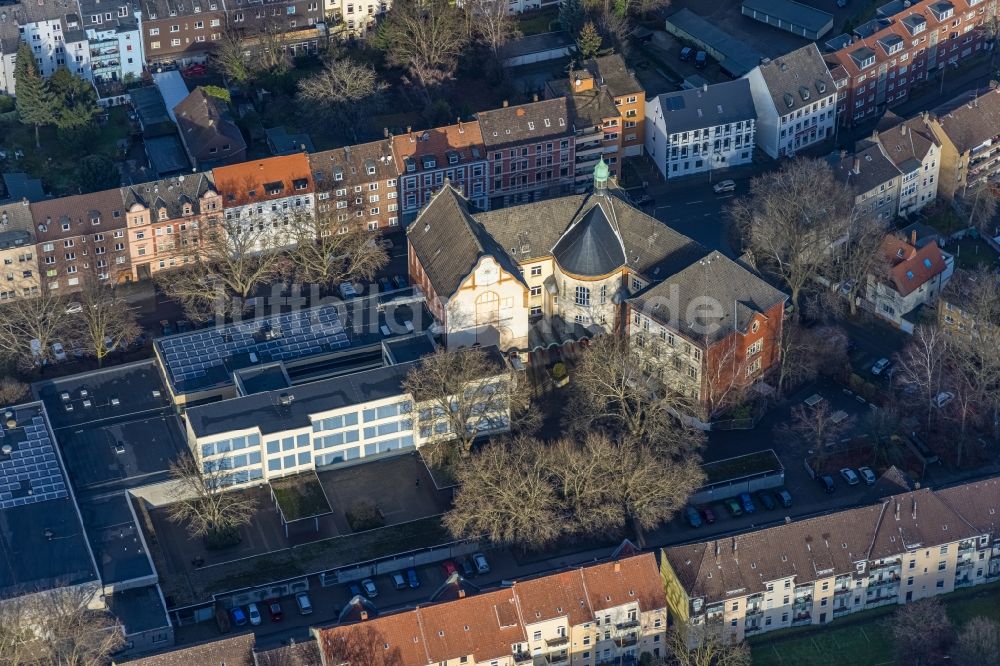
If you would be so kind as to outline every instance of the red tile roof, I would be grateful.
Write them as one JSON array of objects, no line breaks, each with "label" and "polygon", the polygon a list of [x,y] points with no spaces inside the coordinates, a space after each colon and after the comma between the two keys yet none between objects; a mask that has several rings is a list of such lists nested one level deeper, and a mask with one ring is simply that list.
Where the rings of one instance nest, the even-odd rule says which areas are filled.
[{"label": "red tile roof", "polygon": [[888,277],[900,295],[904,297],[944,271],[946,267],[945,259],[935,240],[918,249],[901,238],[890,234],[883,243],[883,250],[886,260],[891,265]]},{"label": "red tile roof", "polygon": [[424,156],[434,156],[437,169],[449,167],[448,153],[453,152],[457,153],[461,164],[486,159],[486,153],[479,124],[476,120],[422,131],[409,132],[392,138],[392,147],[397,170],[400,175],[406,174],[407,157],[416,161],[416,173],[424,171],[420,158]]},{"label": "red tile roof", "polygon": [[[273,157],[220,167],[213,169],[213,173],[216,184],[223,197],[223,206],[229,208],[256,202],[261,202],[290,196],[296,193],[307,194],[314,192],[313,180],[308,159],[302,152],[297,154]],[[269,193],[268,185],[280,186]]]}]

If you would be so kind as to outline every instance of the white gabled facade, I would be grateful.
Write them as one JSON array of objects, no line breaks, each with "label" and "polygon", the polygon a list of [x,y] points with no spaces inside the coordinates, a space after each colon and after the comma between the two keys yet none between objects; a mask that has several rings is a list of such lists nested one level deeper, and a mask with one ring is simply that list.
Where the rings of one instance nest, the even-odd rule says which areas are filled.
[{"label": "white gabled facade", "polygon": [[[80,30],[74,15],[49,17],[33,20],[19,11],[20,5],[0,7],[0,38],[17,33],[21,42],[28,44],[35,58],[40,74],[45,77],[51,77],[59,67],[66,67],[72,73],[89,81],[93,80],[91,68],[90,53],[85,33]],[[13,39],[0,39],[0,94],[15,96],[15,68],[17,45]]]}]

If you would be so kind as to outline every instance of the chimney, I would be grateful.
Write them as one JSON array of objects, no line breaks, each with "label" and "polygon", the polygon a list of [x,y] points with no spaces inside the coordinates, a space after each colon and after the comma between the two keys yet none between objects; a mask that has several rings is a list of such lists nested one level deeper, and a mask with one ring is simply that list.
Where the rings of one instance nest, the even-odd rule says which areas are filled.
[{"label": "chimney", "polygon": [[407,126],[406,130],[408,135],[412,133],[412,126]]},{"label": "chimney", "polygon": [[856,174],[856,175],[860,173],[860,158],[856,156],[854,157],[853,166],[853,173]]},{"label": "chimney", "polygon": [[707,93],[708,89],[708,85],[706,82],[703,86],[702,91],[703,89],[703,93]]},{"label": "chimney", "polygon": [[458,598],[461,599],[466,597],[466,592],[463,587],[462,589],[461,586],[458,591]]},{"label": "chimney", "polygon": [[614,571],[617,573],[621,571],[620,562],[621,561],[615,561],[614,564]]},{"label": "chimney", "polygon": [[507,108],[509,105],[509,103],[507,99],[503,100],[502,105],[503,108]]},{"label": "chimney", "polygon": [[916,497],[912,498],[912,519],[916,521],[917,515],[917,503],[915,498]]},{"label": "chimney", "polygon": [[907,133],[907,127],[905,124],[901,124],[901,133],[904,137]]},{"label": "chimney", "polygon": [[365,621],[368,620],[369,616],[367,610],[362,609],[360,613],[360,617],[361,621]]},{"label": "chimney", "polygon": [[383,130],[384,139],[385,138],[389,138],[390,135],[388,127],[384,127]]},{"label": "chimney", "polygon": [[895,520],[898,521],[900,520],[900,514],[899,510],[900,510],[899,502],[897,499],[895,502]]},{"label": "chimney", "polygon": [[873,141],[877,141],[878,137],[878,131],[877,129],[873,129],[872,134],[872,139]]},{"label": "chimney", "polygon": [[464,127],[460,117],[457,120],[458,129],[459,133],[464,133]]},{"label": "chimney", "polygon": [[533,102],[538,102],[539,100],[538,95],[539,94],[535,93],[533,95]]},{"label": "chimney", "polygon": [[915,246],[916,248],[917,240],[917,231],[918,230],[914,229],[911,232],[911,245]]}]

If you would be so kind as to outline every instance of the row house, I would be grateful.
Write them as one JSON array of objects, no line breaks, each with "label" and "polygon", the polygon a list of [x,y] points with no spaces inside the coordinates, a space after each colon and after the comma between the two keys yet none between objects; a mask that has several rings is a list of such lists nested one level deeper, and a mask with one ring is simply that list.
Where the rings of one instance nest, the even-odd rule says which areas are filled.
[{"label": "row house", "polygon": [[447,587],[458,587],[457,599],[420,606],[413,610],[371,619],[365,612],[360,622],[313,630],[321,650],[323,663],[332,666],[361,663],[370,645],[380,646],[380,663],[445,666],[512,666],[529,663],[589,666],[641,663],[642,654],[654,660],[666,657],[666,605],[654,554],[647,553],[513,583],[502,589],[466,596],[459,580]]},{"label": "row house", "polygon": [[35,297],[40,295],[40,282],[34,235],[30,229],[11,229],[0,232],[0,262],[2,262],[2,280],[0,280],[0,302],[27,297]]},{"label": "row house", "polygon": [[789,157],[832,136],[836,125],[837,91],[834,80],[816,45],[810,44],[772,60],[767,58],[744,76],[749,82],[757,114],[756,129],[756,144],[772,158]]},{"label": "row house", "polygon": [[175,64],[182,67],[194,62],[204,62],[227,28],[224,0],[144,0],[142,22],[143,42],[147,60],[151,64]]},{"label": "row house", "polygon": [[[228,28],[246,35],[251,48],[262,47],[259,35],[275,35],[284,50],[293,56],[304,54],[314,54],[325,47],[326,35],[325,13],[322,0],[225,0],[224,5],[227,17]],[[264,41],[263,48],[270,48],[268,41]]]},{"label": "row house", "polygon": [[906,99],[913,87],[944,76],[946,68],[953,68],[988,47],[988,26],[997,14],[997,4],[992,0],[921,0],[911,4],[902,2],[899,13],[868,22],[856,28],[851,36],[834,44],[839,49],[826,56],[838,88],[838,114],[843,125],[853,126],[876,116],[886,109]]},{"label": "row house", "polygon": [[519,105],[511,107],[505,101],[502,108],[481,112],[477,116],[489,162],[489,178],[490,209],[568,193],[573,190],[575,144],[568,101],[564,97]]},{"label": "row house", "polygon": [[[712,253],[627,301],[628,317],[628,335],[649,376],[665,387],[691,398],[700,419],[705,420],[741,399],[749,387],[771,375],[781,362],[780,343],[787,295],[771,286],[759,276],[718,252]],[[700,312],[699,303],[713,303],[712,313]]]},{"label": "row house", "polygon": [[81,13],[81,28],[86,32],[90,54],[90,65],[93,81],[101,98],[116,104],[123,104],[128,100],[124,84],[131,81],[138,81],[143,73],[145,62],[142,34],[140,27],[141,9],[130,0],[118,0],[113,3],[101,4],[100,0],[78,0]]},{"label": "row house", "polygon": [[348,36],[362,36],[374,27],[377,20],[383,16],[391,6],[391,0],[326,0],[326,13],[339,17],[343,24]]},{"label": "row house", "polygon": [[862,304],[864,308],[908,333],[912,333],[919,318],[917,314],[920,308],[933,305],[951,277],[954,270],[954,256],[942,251],[935,240],[922,244],[917,243],[915,236],[907,238],[894,234],[888,235],[882,245],[883,263],[876,273],[867,277]]},{"label": "row house", "polygon": [[400,217],[396,169],[389,138],[378,141],[309,154],[308,158],[316,190],[316,209],[318,213],[335,216],[340,230],[345,232],[352,226],[374,231],[390,231],[398,228]]},{"label": "row house", "polygon": [[406,134],[392,137],[392,148],[398,179],[398,188],[404,224],[408,224],[444,185],[446,181],[465,195],[475,207],[485,211],[489,204],[487,171],[488,161],[479,122],[457,122],[458,124],[416,132],[408,127]]},{"label": "row house", "polygon": [[941,144],[942,161],[938,192],[940,196],[949,200],[967,193],[968,188],[995,178],[1000,171],[1000,88],[992,87],[986,92],[975,91],[961,95],[924,116],[924,121],[928,129]]},{"label": "row house", "polygon": [[75,6],[68,6],[56,0],[43,0],[39,2],[26,0],[20,3],[4,5],[0,13],[4,14],[0,22],[0,94],[15,95],[15,62],[18,49],[22,42],[29,46],[36,61],[39,73],[45,77],[50,77],[58,68],[65,67],[75,74],[87,80],[93,80],[91,71],[90,52],[86,33],[81,29],[79,16],[75,12]]},{"label": "row house", "polygon": [[618,176],[621,157],[641,154],[645,140],[645,92],[620,55],[613,54],[585,61],[583,68],[571,70],[569,80],[556,80],[546,83],[546,96],[550,98],[566,97],[570,105],[575,137],[575,191],[580,192],[590,187],[592,172],[600,159],[609,167],[612,178]]},{"label": "row house", "polygon": [[820,626],[866,609],[907,603],[1000,579],[1000,540],[994,515],[1000,507],[1000,479],[994,478],[935,491],[927,488],[910,491],[899,473],[892,467],[875,487],[881,499],[870,505],[715,540],[663,549],[661,568],[671,617],[675,622],[716,631],[734,641],[771,631],[800,626]]},{"label": "row house", "polygon": [[314,184],[308,159],[304,153],[291,154],[215,168],[213,172],[215,182],[222,199],[227,231],[231,233],[238,229],[248,235],[247,241],[259,250],[288,246],[295,243],[295,233],[291,226],[294,216],[314,214]]},{"label": "row house", "polygon": [[755,138],[756,113],[749,82],[745,79],[737,80],[659,95],[647,103],[648,115],[645,122],[646,138],[646,151],[665,179],[674,178],[752,163]]},{"label": "row house", "polygon": [[887,223],[896,217],[898,210],[902,174],[878,143],[868,142],[861,142],[855,152],[850,154],[843,150],[839,154],[833,154],[828,158],[834,177],[845,185],[854,196],[856,215]]},{"label": "row house", "polygon": [[908,216],[920,210],[936,199],[942,158],[942,145],[922,117],[903,120],[891,112],[887,112],[872,135],[871,142],[878,144],[885,156],[896,166],[900,173],[897,208],[900,215]]},{"label": "row house", "polygon": [[65,197],[32,203],[29,208],[36,225],[36,250],[43,289],[50,293],[72,293],[89,285],[112,284],[129,281],[132,275],[126,230],[126,218],[120,190],[114,189],[87,194]]},{"label": "row house", "polygon": [[180,267],[195,260],[203,228],[211,228],[218,224],[223,213],[222,195],[217,191],[211,172],[186,175],[121,188],[125,209],[132,278],[138,280],[147,279],[161,270]]}]

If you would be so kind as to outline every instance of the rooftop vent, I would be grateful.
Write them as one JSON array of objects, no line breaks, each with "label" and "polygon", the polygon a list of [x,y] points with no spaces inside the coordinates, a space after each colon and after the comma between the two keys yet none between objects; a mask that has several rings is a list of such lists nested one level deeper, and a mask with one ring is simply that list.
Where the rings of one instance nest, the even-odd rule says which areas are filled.
[{"label": "rooftop vent", "polygon": [[279,394],[279,404],[285,406],[291,405],[294,400],[294,396],[290,394],[286,393]]}]

